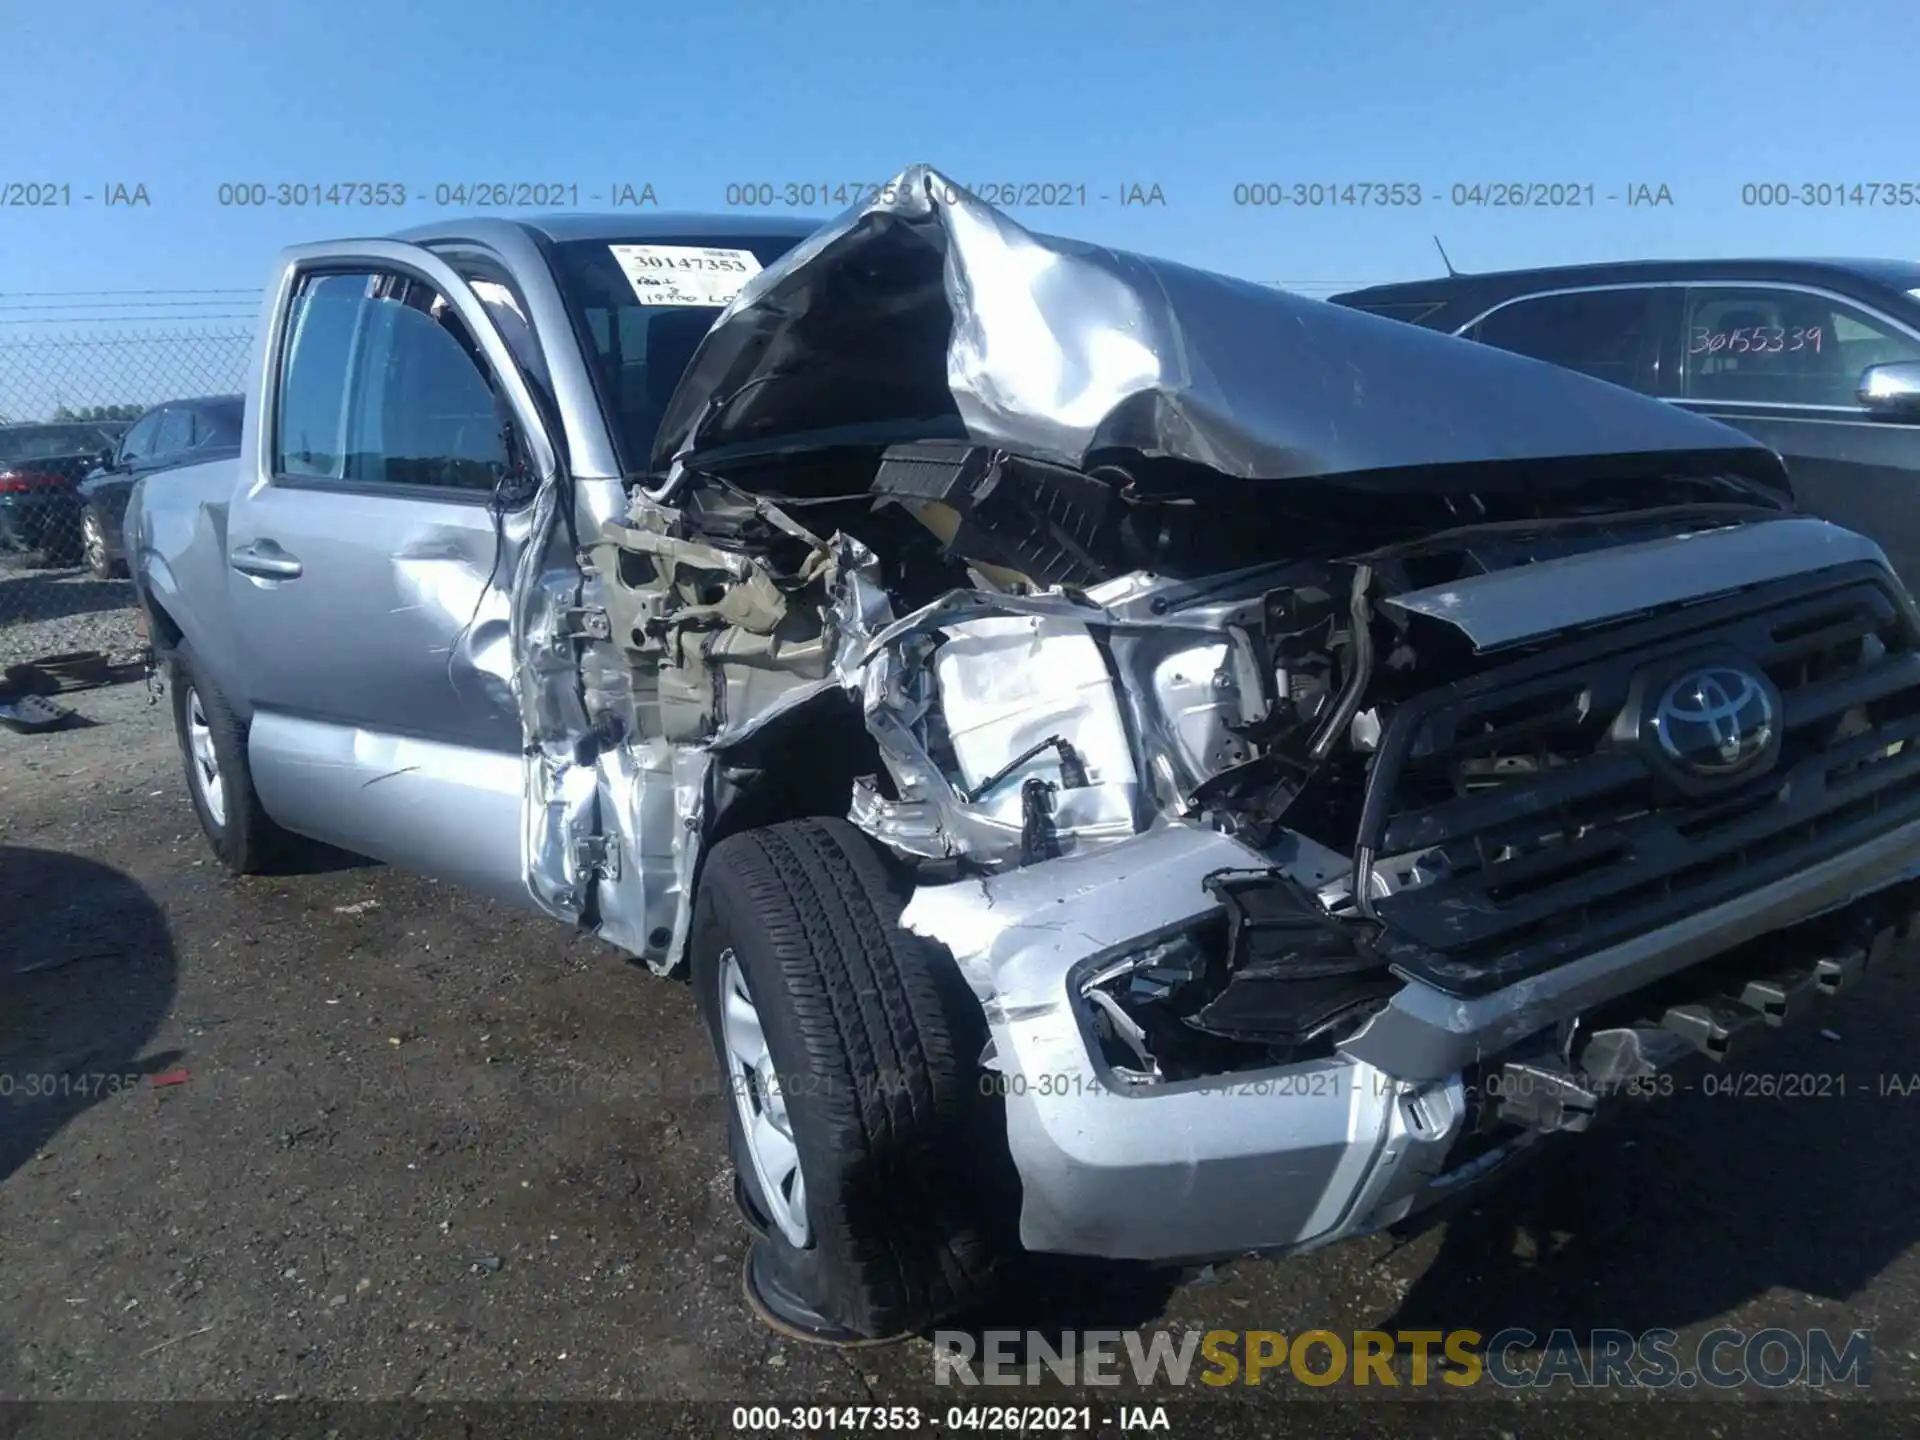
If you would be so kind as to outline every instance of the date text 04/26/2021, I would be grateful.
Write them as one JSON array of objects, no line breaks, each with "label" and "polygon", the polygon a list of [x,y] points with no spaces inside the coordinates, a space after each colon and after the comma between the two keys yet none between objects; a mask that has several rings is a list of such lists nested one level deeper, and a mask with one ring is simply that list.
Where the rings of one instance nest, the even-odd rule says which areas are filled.
[{"label": "date text 04/26/2021", "polygon": [[321,177],[298,181],[237,181],[221,183],[215,188],[214,203],[221,208],[347,208],[394,209],[425,204],[437,208],[495,209],[578,209],[583,203],[615,210],[662,208],[659,194],[652,182],[614,180],[584,185],[571,180],[476,180],[413,185],[391,180],[337,180]]},{"label": "date text 04/26/2021", "polygon": [[[1655,1099],[1696,1092],[1708,1097],[1771,1100],[1882,1100],[1920,1097],[1920,1073],[1883,1072],[1853,1077],[1844,1072],[1804,1071],[1782,1072],[1709,1068],[1693,1076],[1666,1071],[1588,1085],[1595,1093],[1628,1098]],[[1231,1097],[1307,1097],[1339,1094],[1345,1085],[1366,1084],[1377,1094],[1391,1093],[1399,1083],[1381,1075],[1359,1082],[1338,1070],[1307,1070],[1190,1082],[1192,1091]],[[987,1071],[977,1081],[982,1094],[1005,1096],[1096,1096],[1116,1093],[1116,1086],[1097,1076],[1072,1071],[1035,1073]],[[1544,1083],[1524,1071],[1489,1075],[1467,1087],[1470,1092],[1488,1099],[1522,1098]]]},{"label": "date text 04/26/2021", "polygon": [[1157,1404],[1093,1405],[1077,1404],[984,1404],[926,1408],[915,1405],[739,1405],[732,1408],[731,1427],[737,1433],[762,1435],[932,1432],[1081,1435],[1101,1430],[1166,1434],[1174,1429],[1168,1406]]},{"label": "date text 04/26/2021", "polygon": [[1236,182],[1231,191],[1232,204],[1239,208],[1278,209],[1385,208],[1594,209],[1606,204],[1634,208],[1666,208],[1676,204],[1670,185],[1660,182],[1633,182],[1601,185],[1588,181],[1528,181],[1454,182],[1438,185],[1407,181],[1322,180],[1307,181],[1267,180]]},{"label": "date text 04/26/2021", "polygon": [[[949,206],[969,196],[1001,209],[1064,209],[1111,205],[1123,208],[1168,208],[1168,197],[1161,183],[1144,179],[1094,182],[1072,179],[1049,180],[1002,180],[974,183],[927,181],[933,199]],[[891,204],[899,197],[893,182],[803,181],[750,180],[727,183],[722,198],[726,208],[832,210],[873,203]]]}]

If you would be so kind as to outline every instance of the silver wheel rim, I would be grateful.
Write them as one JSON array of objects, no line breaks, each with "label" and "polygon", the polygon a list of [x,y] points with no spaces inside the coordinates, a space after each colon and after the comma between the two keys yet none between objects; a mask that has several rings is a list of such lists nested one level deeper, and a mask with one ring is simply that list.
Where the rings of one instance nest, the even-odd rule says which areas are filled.
[{"label": "silver wheel rim", "polygon": [[795,1248],[805,1248],[809,1238],[805,1185],[783,1091],[766,1042],[763,1026],[735,953],[729,948],[720,957],[720,997],[721,1023],[730,1089],[760,1194],[774,1224]]},{"label": "silver wheel rim", "polygon": [[224,785],[210,727],[196,688],[189,688],[185,698],[191,771],[196,789],[209,815],[217,826],[225,827]]},{"label": "silver wheel rim", "polygon": [[82,525],[84,552],[89,566],[97,571],[104,571],[106,563],[106,550],[104,536],[98,518],[89,511],[83,518]]}]

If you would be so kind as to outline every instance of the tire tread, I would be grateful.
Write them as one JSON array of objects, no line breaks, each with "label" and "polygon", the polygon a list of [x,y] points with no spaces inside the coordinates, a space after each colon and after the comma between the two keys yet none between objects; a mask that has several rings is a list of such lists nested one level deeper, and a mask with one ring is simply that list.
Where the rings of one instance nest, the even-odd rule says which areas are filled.
[{"label": "tire tread", "polygon": [[795,820],[730,837],[708,858],[711,898],[749,907],[777,964],[783,996],[818,1079],[827,1151],[836,1158],[832,1204],[812,1204],[820,1248],[844,1265],[853,1327],[872,1335],[897,1333],[976,1302],[997,1283],[1007,1245],[993,1188],[962,1159],[987,1132],[977,1080],[985,1023],[950,958],[898,925],[903,898],[884,860],[865,837],[841,819]]}]

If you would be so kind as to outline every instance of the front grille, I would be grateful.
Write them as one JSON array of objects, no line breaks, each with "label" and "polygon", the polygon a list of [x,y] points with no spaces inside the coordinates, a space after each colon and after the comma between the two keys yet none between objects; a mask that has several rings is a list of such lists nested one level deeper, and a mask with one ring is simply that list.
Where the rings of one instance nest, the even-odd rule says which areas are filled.
[{"label": "front grille", "polygon": [[[1405,882],[1374,902],[1382,958],[1456,994],[1478,993],[1649,930],[1792,873],[1920,816],[1920,633],[1913,610],[1877,566],[1861,565],[1805,576],[1640,620],[1480,674],[1411,701],[1395,713],[1373,765],[1359,839],[1364,854]],[[1765,672],[1781,695],[1779,755],[1764,771],[1715,789],[1677,779],[1633,733],[1633,719],[1645,710],[1646,676],[1670,673],[1696,657],[1734,659]]]}]

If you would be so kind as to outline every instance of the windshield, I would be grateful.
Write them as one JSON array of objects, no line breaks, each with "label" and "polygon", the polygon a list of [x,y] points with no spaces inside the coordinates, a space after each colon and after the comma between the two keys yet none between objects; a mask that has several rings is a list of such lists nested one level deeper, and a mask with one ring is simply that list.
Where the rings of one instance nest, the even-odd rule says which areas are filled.
[{"label": "windshield", "polygon": [[[634,241],[566,241],[552,246],[551,257],[559,287],[570,311],[611,428],[623,470],[632,476],[643,473],[668,401],[695,349],[724,305],[685,305],[652,297],[644,304],[638,297],[648,278],[630,279],[615,249],[645,250],[662,259],[662,252],[720,251],[749,254],[755,262],[722,277],[728,281],[769,264],[797,244],[801,237],[717,235]],[[731,292],[723,288],[706,292],[717,295]]]},{"label": "windshield", "polygon": [[114,440],[108,433],[93,425],[50,425],[0,427],[0,464],[91,454],[111,448]]}]

